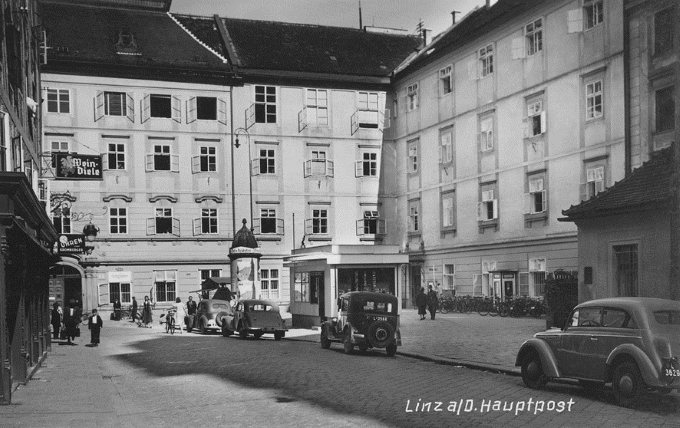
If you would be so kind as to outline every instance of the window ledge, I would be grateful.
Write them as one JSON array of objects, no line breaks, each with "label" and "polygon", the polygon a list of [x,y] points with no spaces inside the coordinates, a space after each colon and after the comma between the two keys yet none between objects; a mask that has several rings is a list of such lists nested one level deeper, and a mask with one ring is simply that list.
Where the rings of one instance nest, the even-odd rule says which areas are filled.
[{"label": "window ledge", "polygon": [[545,136],[546,132],[543,132],[535,135],[529,136],[524,137],[524,140],[528,140],[537,139],[543,138]]},{"label": "window ledge", "polygon": [[281,241],[282,239],[282,235],[272,234],[255,234],[257,240],[260,241]]},{"label": "window ledge", "polygon": [[457,228],[454,226],[450,226],[452,227],[443,227],[441,228],[441,232],[442,234],[455,233],[457,232]]},{"label": "window ledge", "polygon": [[498,225],[498,219],[492,219],[494,220],[490,220],[478,221],[478,226],[481,232],[485,229],[492,228],[497,229]]},{"label": "window ledge", "polygon": [[595,122],[602,121],[605,119],[605,115],[604,112],[601,116],[590,118],[586,118],[586,124],[589,124]]},{"label": "window ledge", "polygon": [[382,242],[383,238],[383,235],[377,235],[372,237],[370,236],[365,236],[360,238],[360,241],[363,242],[371,242],[378,241]]},{"label": "window ledge", "polygon": [[307,238],[308,241],[332,241],[332,237],[331,237],[327,235],[320,234],[318,235],[308,235]]},{"label": "window ledge", "polygon": [[525,220],[526,221],[536,221],[543,220],[548,218],[548,216],[547,212],[540,212],[538,213],[524,214]]},{"label": "window ledge", "polygon": [[419,231],[410,231],[407,233],[408,237],[418,237],[422,235],[423,234]]}]

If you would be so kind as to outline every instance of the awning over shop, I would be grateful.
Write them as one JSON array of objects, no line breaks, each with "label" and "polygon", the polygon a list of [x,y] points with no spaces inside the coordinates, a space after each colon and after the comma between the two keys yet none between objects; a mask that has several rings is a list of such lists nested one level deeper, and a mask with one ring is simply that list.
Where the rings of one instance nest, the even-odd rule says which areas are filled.
[{"label": "awning over shop", "polygon": [[323,246],[294,250],[292,255],[284,258],[284,267],[291,267],[304,262],[319,261],[324,261],[329,265],[356,265],[405,264],[409,262],[409,258],[408,254],[399,252],[399,246],[393,245],[370,246],[366,245],[327,245]]}]

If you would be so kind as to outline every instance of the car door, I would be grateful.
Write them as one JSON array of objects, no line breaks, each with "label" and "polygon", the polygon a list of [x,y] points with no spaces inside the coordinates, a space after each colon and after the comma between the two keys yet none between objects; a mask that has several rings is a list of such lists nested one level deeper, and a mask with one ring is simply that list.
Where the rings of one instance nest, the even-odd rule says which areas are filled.
[{"label": "car door", "polygon": [[347,317],[349,309],[349,297],[341,297],[339,300],[339,304],[337,322],[336,332],[336,336],[341,336],[344,329],[347,323]]},{"label": "car door", "polygon": [[599,358],[598,339],[594,333],[601,324],[601,307],[586,307],[573,311],[569,324],[561,336],[556,356],[559,368],[563,376],[591,379],[597,378],[597,362]]},{"label": "car door", "polygon": [[639,347],[642,347],[642,340],[637,328],[637,324],[628,312],[619,308],[607,307],[602,309],[602,326],[594,329],[593,334],[597,339],[598,349],[598,355],[596,363],[595,363],[598,377],[604,380],[607,359],[613,350],[620,345],[626,343],[634,344]]}]

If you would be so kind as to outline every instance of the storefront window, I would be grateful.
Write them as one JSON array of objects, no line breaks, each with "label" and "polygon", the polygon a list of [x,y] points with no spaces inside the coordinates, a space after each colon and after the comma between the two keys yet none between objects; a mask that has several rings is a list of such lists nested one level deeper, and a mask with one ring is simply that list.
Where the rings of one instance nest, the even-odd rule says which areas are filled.
[{"label": "storefront window", "polygon": [[357,269],[338,269],[338,293],[341,294],[351,291],[369,291],[385,293],[395,295],[395,273],[393,268],[362,268]]},{"label": "storefront window", "polygon": [[309,272],[301,272],[299,273],[295,273],[295,280],[294,301],[299,302],[309,302],[310,295],[309,290]]}]

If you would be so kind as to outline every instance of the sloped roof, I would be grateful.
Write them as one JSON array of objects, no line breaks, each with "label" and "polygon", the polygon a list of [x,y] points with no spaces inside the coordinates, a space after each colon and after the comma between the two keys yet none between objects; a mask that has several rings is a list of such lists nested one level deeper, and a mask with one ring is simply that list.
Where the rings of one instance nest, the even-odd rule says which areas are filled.
[{"label": "sloped roof", "polygon": [[[350,28],[243,19],[222,18],[225,30],[230,58],[234,65],[247,70],[311,73],[380,77],[386,77],[411,53],[420,45],[420,39],[414,36],[379,33]],[[216,35],[212,28],[212,18],[183,15],[173,15],[177,20],[197,37],[211,45]]]},{"label": "sloped roof", "polygon": [[[39,5],[44,28],[47,32],[47,43],[50,47],[47,64],[43,66],[43,71],[47,72],[128,77],[152,78],[160,80],[191,81],[205,82],[206,78],[225,83],[224,77],[230,70],[220,46],[212,50],[197,41],[165,12],[122,7],[114,7],[97,4],[93,6],[42,0]],[[133,35],[136,46],[121,48],[121,31]]]},{"label": "sloped roof", "polygon": [[672,148],[666,148],[652,155],[651,159],[635,170],[627,177],[615,184],[607,190],[588,200],[561,212],[567,218],[560,218],[559,221],[573,221],[579,219],[598,217],[654,208],[669,204],[671,189],[671,179],[674,167],[673,153]]}]

